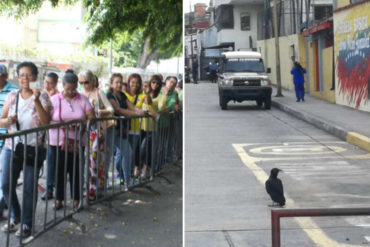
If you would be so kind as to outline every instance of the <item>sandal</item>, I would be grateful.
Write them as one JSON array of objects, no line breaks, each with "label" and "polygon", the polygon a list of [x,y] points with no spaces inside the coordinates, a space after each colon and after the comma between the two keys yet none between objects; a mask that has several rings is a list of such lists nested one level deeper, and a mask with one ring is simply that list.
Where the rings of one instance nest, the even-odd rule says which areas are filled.
[{"label": "sandal", "polygon": [[53,206],[53,207],[55,210],[59,210],[63,208],[64,207],[62,202],[60,201],[56,201],[56,202]]},{"label": "sandal", "polygon": [[134,177],[137,178],[139,177],[139,168],[136,166],[135,165],[134,172]]},{"label": "sandal", "polygon": [[144,165],[144,167],[142,169],[141,175],[141,179],[145,179],[147,175],[148,171],[148,169],[146,165]]},{"label": "sandal", "polygon": [[74,200],[74,204],[72,205],[74,205],[74,209],[79,209],[80,203],[80,201],[78,200]]}]

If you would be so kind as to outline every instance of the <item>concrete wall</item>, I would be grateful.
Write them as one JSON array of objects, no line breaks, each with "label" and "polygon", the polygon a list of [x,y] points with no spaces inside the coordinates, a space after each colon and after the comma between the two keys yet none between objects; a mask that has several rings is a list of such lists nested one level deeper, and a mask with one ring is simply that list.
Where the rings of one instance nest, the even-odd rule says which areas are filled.
[{"label": "concrete wall", "polygon": [[340,8],[350,4],[350,0],[336,0],[337,2],[337,6],[335,7]]},{"label": "concrete wall", "polygon": [[[198,54],[200,54],[201,48],[214,46],[218,45],[217,42],[217,30],[215,26],[213,26],[205,30],[197,35],[199,42],[200,42],[198,46]],[[208,49],[204,50],[204,55],[207,57],[211,57],[220,56],[221,54],[219,49]]]},{"label": "concrete wall", "polygon": [[369,101],[370,95],[370,39],[370,0],[362,4],[346,9],[334,13],[335,56],[336,103],[347,106],[370,112],[370,105]]},{"label": "concrete wall", "polygon": [[[306,56],[304,50],[304,39],[302,36],[294,34],[294,35],[287,36],[279,38],[280,48],[280,55],[281,77],[281,84],[283,88],[290,90],[294,90],[293,78],[290,72],[293,66],[294,60],[298,61],[305,67]],[[270,39],[266,40],[262,40],[257,42],[257,48],[259,52],[261,52],[265,62],[265,66],[271,68],[271,73],[269,77],[272,83],[272,84],[276,85],[276,73],[275,50],[275,43],[274,39]]]},{"label": "concrete wall", "polygon": [[[256,48],[257,34],[257,16],[259,11],[263,10],[263,5],[234,5],[234,29],[222,29],[217,33],[218,37],[218,44],[228,42],[235,42],[235,50],[242,48],[249,48],[249,37],[252,36],[253,43],[253,47]],[[240,13],[250,13],[251,31],[245,31],[241,30]]]}]

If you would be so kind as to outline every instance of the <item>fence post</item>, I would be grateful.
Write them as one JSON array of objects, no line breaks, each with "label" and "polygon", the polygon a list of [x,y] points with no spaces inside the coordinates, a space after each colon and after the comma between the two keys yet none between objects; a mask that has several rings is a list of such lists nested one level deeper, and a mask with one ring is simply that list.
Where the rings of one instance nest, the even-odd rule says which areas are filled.
[{"label": "fence post", "polygon": [[272,233],[272,247],[280,247],[280,217],[279,212],[275,210],[271,210],[271,215]]}]

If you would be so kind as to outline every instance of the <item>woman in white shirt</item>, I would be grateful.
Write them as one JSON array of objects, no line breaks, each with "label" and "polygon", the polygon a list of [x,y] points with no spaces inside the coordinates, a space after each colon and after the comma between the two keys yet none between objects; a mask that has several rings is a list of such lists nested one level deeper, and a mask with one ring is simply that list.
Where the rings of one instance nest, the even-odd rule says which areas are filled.
[{"label": "woman in white shirt", "polygon": [[[47,93],[34,89],[29,88],[31,83],[35,83],[38,73],[37,67],[31,62],[23,62],[17,66],[17,72],[20,89],[12,91],[6,97],[0,120],[0,127],[7,127],[9,133],[32,128],[38,127],[49,124],[50,118],[49,112],[52,108],[51,102]],[[17,231],[17,225],[21,220],[21,210],[16,191],[16,187],[17,181],[23,168],[23,157],[22,152],[16,152],[19,147],[27,148],[28,153],[37,146],[39,150],[39,155],[43,142],[41,134],[36,138],[35,133],[27,134],[27,140],[24,135],[19,138],[15,138],[14,146],[11,139],[7,139],[4,147],[1,153],[0,160],[3,173],[1,185],[6,203],[11,206],[10,210],[11,216],[10,224],[5,224],[2,228],[3,231],[8,232]],[[33,214],[34,197],[34,187],[38,182],[38,176],[33,176],[38,173],[43,161],[42,159],[34,165],[34,159],[27,156],[25,164],[23,187],[24,187],[23,202],[23,226],[16,232],[16,236],[20,237],[22,231],[22,237],[28,237],[31,233]],[[13,163],[12,167],[10,167],[11,162],[12,146],[15,148]],[[12,202],[9,201],[9,189],[11,189],[12,197]],[[12,184],[10,184],[10,173],[12,173]],[[36,173],[33,169],[37,169]]]}]

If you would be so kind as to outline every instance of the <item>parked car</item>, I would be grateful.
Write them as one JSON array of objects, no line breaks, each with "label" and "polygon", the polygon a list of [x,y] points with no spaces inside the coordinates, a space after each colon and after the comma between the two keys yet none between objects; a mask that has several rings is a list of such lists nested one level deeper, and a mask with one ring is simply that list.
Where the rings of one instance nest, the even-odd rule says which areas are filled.
[{"label": "parked car", "polygon": [[222,110],[226,110],[229,101],[233,101],[240,102],[248,100],[255,100],[258,106],[262,106],[263,103],[265,109],[271,109],[271,97],[272,89],[267,75],[270,71],[269,67],[266,72],[261,54],[253,51],[232,51],[222,53],[221,63],[218,77],[219,99],[219,103]]}]

